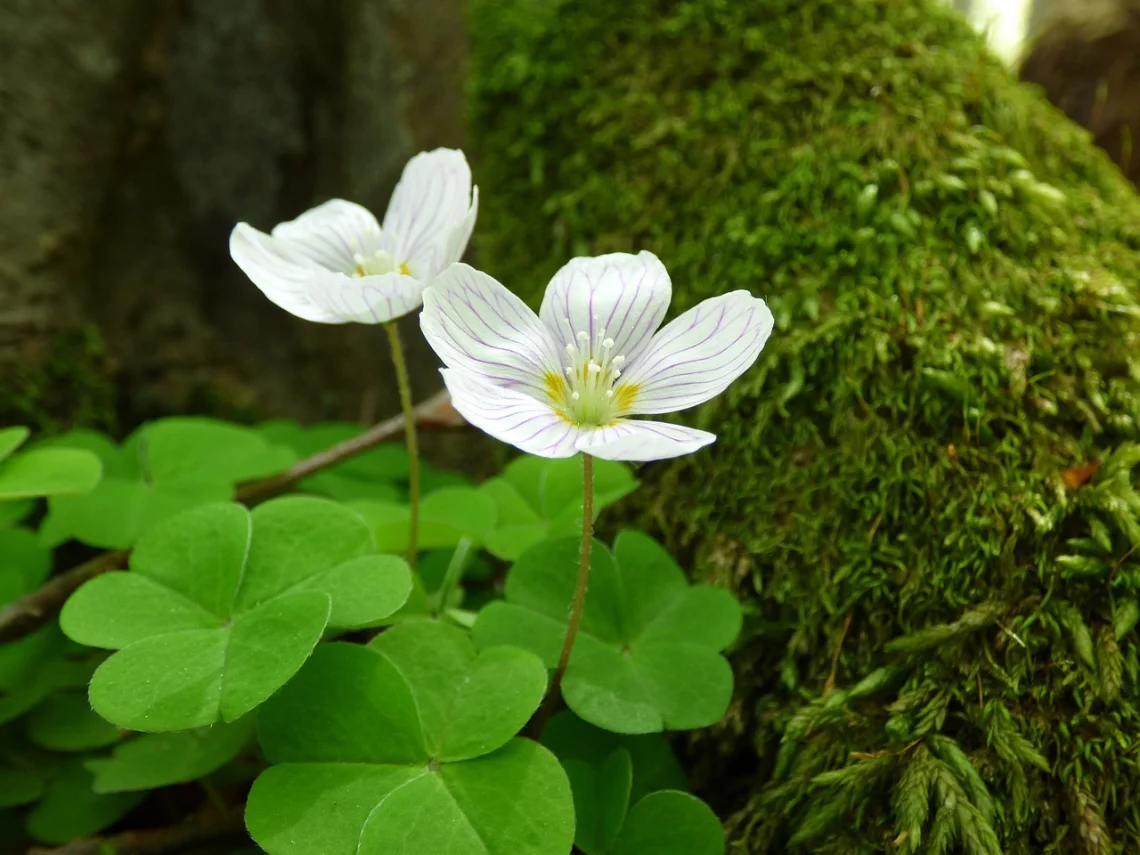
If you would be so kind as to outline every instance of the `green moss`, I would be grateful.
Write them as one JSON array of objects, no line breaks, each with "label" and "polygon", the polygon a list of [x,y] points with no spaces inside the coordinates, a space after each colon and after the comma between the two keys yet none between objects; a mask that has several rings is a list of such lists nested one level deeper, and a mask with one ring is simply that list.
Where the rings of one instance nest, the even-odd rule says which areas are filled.
[{"label": "green moss", "polygon": [[[698,773],[730,820],[732,839],[746,852],[1102,853],[1140,849],[1140,657],[1138,653],[1140,497],[1133,490],[1140,412],[1140,201],[1083,132],[1007,74],[964,23],[938,0],[574,0],[479,0],[474,11],[473,123],[483,207],[477,236],[481,267],[532,299],[570,255],[652,248],[673,273],[676,308],[743,286],[768,299],[779,326],[759,364],[719,400],[685,418],[720,435],[711,451],[649,468],[641,511],[698,573],[740,590],[751,611],[747,640],[736,653],[740,696],[724,725],[699,745]],[[1085,485],[1078,466],[1106,461]]]},{"label": "green moss", "polygon": [[111,361],[101,337],[92,326],[60,332],[42,344],[28,344],[21,352],[7,354],[1,369],[4,379],[0,386],[0,425],[21,424],[30,426],[37,432],[54,432],[77,426],[113,431],[116,423],[114,385],[110,378],[112,371]]}]

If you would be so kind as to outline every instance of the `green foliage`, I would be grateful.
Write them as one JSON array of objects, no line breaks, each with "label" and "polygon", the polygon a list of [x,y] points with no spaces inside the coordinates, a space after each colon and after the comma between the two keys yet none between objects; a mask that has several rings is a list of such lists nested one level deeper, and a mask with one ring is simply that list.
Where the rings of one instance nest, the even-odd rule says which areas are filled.
[{"label": "green foliage", "polygon": [[[527,548],[540,541],[581,531],[582,501],[581,464],[577,459],[549,459],[524,456],[515,459],[506,466],[502,475],[487,480],[478,488],[493,500],[498,511],[496,527],[486,538],[486,548],[496,557],[507,560],[518,559]],[[595,519],[601,511],[635,490],[639,484],[626,467],[610,461],[596,460],[595,465]]]},{"label": "green foliage", "polygon": [[376,624],[404,604],[412,585],[406,565],[394,556],[376,555],[368,526],[357,514],[324,499],[288,497],[265,503],[251,513],[234,504],[209,505],[181,515],[150,530],[131,555],[131,571],[110,573],[89,581],[68,602],[60,618],[66,634],[80,643],[119,651],[100,666],[91,681],[91,704],[101,715],[123,727],[149,732],[188,729],[241,718],[284,684],[306,660],[327,627],[352,628]]},{"label": "green foliage", "polygon": [[498,648],[477,654],[463,631],[436,622],[405,623],[382,634],[367,648],[338,644],[322,647],[291,683],[262,708],[260,734],[268,758],[276,764],[256,781],[247,806],[247,824],[255,840],[270,853],[435,852],[451,855],[552,855],[569,851],[574,826],[572,801],[566,778],[552,754],[535,743],[513,737],[537,707],[546,687],[544,668],[536,656],[514,648]]},{"label": "green foliage", "polygon": [[229,762],[250,743],[256,719],[251,715],[229,724],[218,723],[201,729],[168,733],[139,735],[116,746],[109,757],[88,760],[85,766],[95,776],[91,787],[95,793],[107,793],[144,791],[174,784],[187,783],[209,775]]},{"label": "green foliage", "polygon": [[[1031,90],[1018,86],[947,3],[930,0],[758,0],[629,0],[479,0],[473,6],[472,124],[484,201],[478,238],[483,269],[532,298],[569,254],[651,249],[671,270],[677,310],[732,288],[749,288],[770,303],[778,328],[754,369],[686,422],[715,431],[719,440],[705,453],[644,469],[638,519],[700,576],[737,589],[751,619],[734,659],[743,688],[723,730],[694,749],[707,758],[701,783],[716,788],[729,773],[716,758],[753,758],[758,772],[729,827],[732,842],[748,853],[836,853],[893,851],[936,852],[1077,853],[1140,849],[1137,683],[1140,544],[1135,443],[1139,440],[1140,207],[1134,191],[1090,141]],[[922,748],[928,752],[909,800],[895,793]],[[930,736],[950,739],[984,782],[992,809],[960,760]],[[817,776],[866,766],[867,779],[849,787]]]},{"label": "green foliage", "polygon": [[[474,486],[439,472],[426,483],[417,573],[401,557],[407,545],[406,454],[379,447],[304,480],[305,492],[246,506],[228,500],[238,484],[273,474],[297,459],[359,434],[356,426],[271,423],[254,430],[200,419],[168,419],[140,428],[119,446],[96,431],[77,430],[41,441],[31,453],[18,450],[29,434],[21,429],[0,433],[0,467],[34,453],[70,455],[55,484],[86,475],[93,461],[106,477],[86,496],[59,497],[21,502],[0,523],[0,606],[13,604],[50,580],[53,548],[69,540],[129,547],[129,569],[101,572],[72,593],[56,621],[0,648],[0,732],[0,834],[17,846],[31,840],[57,846],[141,820],[153,790],[203,791],[216,804],[248,791],[245,822],[268,855],[390,853],[413,855],[568,855],[574,842],[588,855],[722,855],[724,832],[709,808],[685,791],[688,780],[662,734],[625,735],[600,729],[567,712],[554,717],[537,740],[519,738],[549,692],[550,653],[561,646],[578,562],[582,504],[580,462],[517,460],[497,484]],[[733,678],[720,652],[739,634],[741,611],[727,591],[689,584],[668,553],[646,536],[626,531],[610,550],[597,543],[582,650],[603,653],[593,664],[577,652],[563,686],[573,708],[615,730],[659,730],[711,723],[725,710]],[[496,606],[529,608],[542,627],[534,636],[476,647],[472,631]],[[596,508],[611,504],[638,485],[624,466],[599,461]],[[508,605],[499,601],[501,572],[493,558],[525,547],[507,578]]]},{"label": "green foliage", "polygon": [[86,493],[96,486],[102,473],[101,461],[95,455],[82,450],[37,448],[14,454],[27,438],[30,432],[23,426],[0,430],[0,503],[43,496],[55,496]]},{"label": "green foliage", "polygon": [[144,426],[129,436],[118,449],[86,432],[57,438],[54,443],[58,447],[74,442],[81,447],[99,445],[106,476],[94,490],[82,496],[53,499],[49,504],[49,516],[43,527],[43,535],[52,546],[72,538],[100,548],[128,548],[150,527],[180,512],[204,504],[232,499],[236,483],[272,475],[288,467],[296,457],[287,447],[271,445],[252,430],[205,418],[168,418]]},{"label": "green foliage", "polygon": [[[692,729],[714,724],[725,712],[732,693],[732,672],[720,652],[734,640],[740,629],[740,609],[727,591],[706,586],[690,586],[680,569],[657,543],[637,532],[624,532],[616,539],[613,554],[598,542],[592,548],[591,586],[578,637],[564,680],[563,691],[568,706],[587,722],[621,733],[647,733],[670,729]],[[480,649],[510,643],[536,652],[551,669],[557,664],[567,624],[567,605],[573,598],[579,551],[575,538],[540,542],[521,556],[508,575],[505,601],[493,601],[480,614],[473,635]]]}]

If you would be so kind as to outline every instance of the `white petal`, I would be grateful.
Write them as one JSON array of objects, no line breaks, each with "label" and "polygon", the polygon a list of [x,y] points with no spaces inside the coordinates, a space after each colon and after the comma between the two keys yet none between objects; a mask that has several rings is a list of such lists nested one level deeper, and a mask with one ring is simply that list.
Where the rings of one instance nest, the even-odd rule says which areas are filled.
[{"label": "white petal", "polygon": [[421,315],[421,328],[426,339],[447,366],[479,375],[487,382],[543,396],[548,385],[544,378],[552,373],[561,379],[562,369],[557,347],[536,315],[520,299],[492,277],[463,264],[454,264],[433,280],[424,293],[424,310]]},{"label": "white petal", "polygon": [[383,230],[393,242],[393,251],[399,261],[407,261],[418,278],[428,279],[442,271],[451,260],[443,258],[452,232],[473,211],[470,169],[461,150],[437,149],[433,151],[418,154],[409,161],[395,189],[383,222]]},{"label": "white petal", "polygon": [[593,456],[609,460],[637,462],[668,459],[691,453],[715,441],[716,435],[704,431],[656,421],[634,420],[623,420],[614,424],[594,429],[582,429],[576,444],[578,450]]},{"label": "white petal", "polygon": [[773,330],[773,317],[765,302],[742,290],[706,300],[673,320],[654,336],[647,350],[628,366],[621,380],[622,386],[638,388],[624,414],[654,414],[678,411],[707,401],[721,392],[753,364]]},{"label": "white petal", "polygon": [[449,265],[460,261],[469,242],[476,221],[478,210],[478,188],[474,187],[472,191],[472,200],[470,209],[461,221],[451,231],[446,240],[442,255],[442,265],[445,269]]},{"label": "white petal", "polygon": [[288,244],[291,249],[308,257],[327,270],[349,274],[353,273],[356,267],[355,254],[371,254],[379,249],[387,249],[378,222],[371,212],[358,204],[340,199],[333,199],[310,210],[293,220],[279,224],[273,229],[272,236]]},{"label": "white petal", "polygon": [[229,242],[231,257],[256,286],[275,304],[302,319],[322,323],[344,323],[343,319],[311,300],[310,295],[335,283],[340,274],[335,274],[315,265],[311,260],[294,252],[286,245],[244,223],[240,223],[232,230]]},{"label": "white petal", "polygon": [[422,304],[423,283],[413,277],[396,273],[358,277],[339,274],[329,274],[331,280],[310,291],[309,298],[312,303],[343,322],[355,322],[369,324],[384,323],[407,314],[418,308]]},{"label": "white petal", "polygon": [[441,371],[453,405],[466,420],[493,437],[534,455],[551,458],[569,457],[576,453],[575,443],[580,429],[567,421],[549,406],[523,393],[491,384],[465,370],[452,368]]},{"label": "white petal", "polygon": [[643,251],[638,254],[615,253],[589,258],[575,258],[558,271],[547,288],[539,315],[558,340],[567,344],[573,335],[581,331],[587,332],[593,340],[600,327],[614,342],[612,353],[630,360],[646,345],[664,317],[671,298],[671,283],[665,267],[654,254]]}]

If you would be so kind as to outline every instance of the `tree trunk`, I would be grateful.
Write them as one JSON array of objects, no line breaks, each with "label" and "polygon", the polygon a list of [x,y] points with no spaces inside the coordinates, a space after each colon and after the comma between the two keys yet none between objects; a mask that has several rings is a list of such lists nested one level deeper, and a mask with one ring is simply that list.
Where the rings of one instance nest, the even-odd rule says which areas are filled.
[{"label": "tree trunk", "polygon": [[[384,337],[378,329],[364,326],[319,326],[298,320],[269,303],[228,259],[228,231],[240,219],[266,229],[331,196],[351,198],[381,215],[404,162],[418,150],[464,144],[461,102],[466,43],[461,0],[353,0],[332,4],[309,0],[59,0],[2,0],[0,9],[0,286],[0,423],[131,425],[141,419],[169,412],[203,411],[226,415],[368,418],[397,408]],[[409,335],[417,390],[423,396],[439,385],[435,362],[418,335]]]},{"label": "tree trunk", "polygon": [[735,657],[738,699],[716,732],[693,743],[699,784],[732,819],[731,839],[750,853],[1105,853],[1140,849],[1137,709],[1140,499],[1132,486],[1139,433],[1140,203],[1132,187],[1083,132],[999,65],[961,16],[941,0],[762,0],[753,2],[476,0],[473,134],[485,201],[479,261],[529,298],[571,254],[648,249],[660,255],[673,276],[675,312],[728,289],[747,288],[770,301],[778,326],[759,363],[717,401],[682,418],[718,434],[717,444],[688,458],[644,467],[642,516],[700,577],[736,588],[752,616]]}]

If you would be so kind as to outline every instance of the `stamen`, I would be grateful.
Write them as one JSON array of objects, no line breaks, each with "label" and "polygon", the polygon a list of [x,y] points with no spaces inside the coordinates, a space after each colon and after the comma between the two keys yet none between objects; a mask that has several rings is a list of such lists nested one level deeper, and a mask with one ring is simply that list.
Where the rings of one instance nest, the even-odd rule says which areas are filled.
[{"label": "stamen", "polygon": [[614,345],[614,340],[611,338],[607,338],[602,341],[602,347],[607,350],[611,349]]}]

